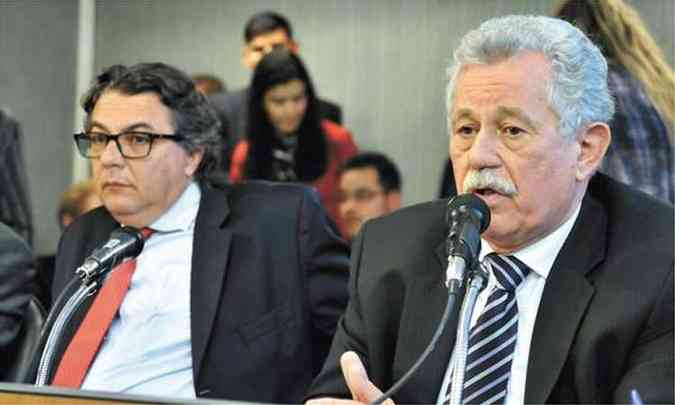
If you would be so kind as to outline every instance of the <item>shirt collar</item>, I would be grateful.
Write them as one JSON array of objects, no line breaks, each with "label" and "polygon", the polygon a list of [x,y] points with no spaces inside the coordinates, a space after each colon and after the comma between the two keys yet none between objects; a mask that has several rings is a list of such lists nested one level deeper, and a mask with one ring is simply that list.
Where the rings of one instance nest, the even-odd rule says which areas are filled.
[{"label": "shirt collar", "polygon": [[[572,215],[566,221],[550,234],[535,243],[515,252],[510,253],[526,264],[536,273],[540,276],[546,279],[548,276],[555,260],[570,232],[580,212],[581,204],[579,204]],[[494,252],[485,239],[481,239],[482,245],[480,256],[481,262],[487,254]]]},{"label": "shirt collar", "polygon": [[170,208],[154,222],[149,226],[154,230],[160,232],[186,231],[191,229],[194,225],[201,197],[201,192],[198,185],[193,181],[188,186]]}]

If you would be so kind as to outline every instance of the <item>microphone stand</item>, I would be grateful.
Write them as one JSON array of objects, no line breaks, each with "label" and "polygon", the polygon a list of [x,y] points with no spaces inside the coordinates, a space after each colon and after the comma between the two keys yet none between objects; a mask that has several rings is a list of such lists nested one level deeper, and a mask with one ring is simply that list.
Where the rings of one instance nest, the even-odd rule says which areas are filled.
[{"label": "microphone stand", "polygon": [[462,404],[462,391],[464,380],[468,350],[470,327],[470,323],[478,296],[487,284],[488,274],[478,265],[471,273],[469,285],[463,300],[461,310],[453,352],[443,380],[442,386],[437,399],[437,404],[442,404],[447,392],[450,381],[452,381],[449,401],[449,405]]},{"label": "microphone stand", "polygon": [[[38,364],[35,386],[46,386],[49,372],[53,364],[57,346],[67,325],[85,300],[96,292],[101,285],[101,282],[112,268],[111,265],[103,271],[95,275],[93,275],[86,271],[82,271],[82,267],[78,268],[76,272],[78,276],[73,278],[59,296],[46,321],[45,326],[42,332],[42,341],[46,331],[50,324],[52,324]],[[63,306],[59,309],[60,305],[67,296],[67,292],[72,290],[79,280],[81,283],[75,293],[70,296]]]},{"label": "microphone stand", "polygon": [[459,321],[455,346],[456,360],[454,366],[454,377],[452,381],[451,389],[450,404],[461,404],[462,398],[462,391],[466,366],[466,360],[468,353],[468,348],[470,329],[470,324],[478,295],[484,288],[487,283],[487,278],[480,270],[473,273],[465,298],[462,304],[461,315]]}]

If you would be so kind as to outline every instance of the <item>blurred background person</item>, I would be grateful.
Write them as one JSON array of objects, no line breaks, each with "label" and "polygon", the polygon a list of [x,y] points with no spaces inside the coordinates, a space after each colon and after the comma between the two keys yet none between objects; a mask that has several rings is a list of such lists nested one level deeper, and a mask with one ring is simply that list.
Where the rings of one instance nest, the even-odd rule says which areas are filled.
[{"label": "blurred background person", "polygon": [[6,381],[10,369],[18,351],[22,322],[28,302],[34,291],[33,284],[35,272],[32,253],[27,243],[23,240],[9,227],[0,222],[0,381]]},{"label": "blurred background person", "polygon": [[[65,230],[70,224],[83,214],[102,205],[102,203],[96,191],[94,183],[92,179],[87,179],[71,185],[65,190],[61,196],[57,211],[57,220],[61,231]],[[55,254],[50,254],[37,257],[37,273],[36,278],[37,288],[36,295],[38,299],[46,309],[50,309],[52,300],[51,293],[55,263]]]},{"label": "blurred background person", "polygon": [[383,154],[375,152],[362,152],[352,157],[342,166],[340,173],[339,192],[338,196],[340,216],[346,232],[345,236],[348,240],[352,240],[358,232],[365,221],[393,212],[401,207],[401,178],[399,170],[391,160]]},{"label": "blurred background person", "polygon": [[224,83],[221,79],[214,75],[205,73],[198,74],[193,74],[192,79],[195,83],[197,90],[206,96],[211,96],[226,92],[226,87]]},{"label": "blurred background person", "polygon": [[578,26],[600,47],[609,64],[608,86],[615,100],[616,113],[610,124],[612,140],[600,170],[619,180],[632,185],[654,196],[675,203],[675,179],[673,154],[673,125],[675,121],[675,81],[673,73],[663,54],[635,9],[622,0],[567,0],[560,4],[553,14]]},{"label": "blurred background person", "polygon": [[62,195],[58,210],[58,219],[62,230],[72,223],[79,216],[89,211],[102,205],[100,198],[96,192],[95,185],[92,179],[87,179],[70,186]]},{"label": "blurred background person", "polygon": [[23,139],[21,127],[16,119],[0,109],[0,221],[11,228],[31,246],[33,242],[33,224],[28,183],[27,169],[23,156]]},{"label": "blurred background person", "polygon": [[318,112],[318,103],[312,81],[299,56],[284,49],[277,49],[266,55],[257,65],[251,84],[246,130],[247,138],[240,141],[235,148],[230,169],[230,181],[236,183],[248,179],[256,179],[286,182],[301,182],[310,184],[316,187],[329,214],[338,225],[338,229],[345,235],[337,207],[337,196],[339,177],[338,171],[345,161],[357,153],[357,148],[348,130],[329,120],[322,120]]},{"label": "blurred background person", "polygon": [[[294,39],[292,26],[286,17],[278,13],[270,11],[255,13],[247,22],[244,29],[244,42],[241,53],[241,61],[242,65],[253,71],[264,56],[275,49],[284,49],[297,55],[300,47],[298,42]],[[234,147],[238,141],[247,135],[244,130],[248,114],[247,110],[250,93],[250,87],[241,89],[215,96],[210,99],[221,120],[225,151],[223,155],[224,167],[226,171],[229,167],[230,160]],[[318,106],[318,113],[320,117],[334,122],[338,124],[342,124],[342,110],[340,106],[332,102],[317,98]]]}]

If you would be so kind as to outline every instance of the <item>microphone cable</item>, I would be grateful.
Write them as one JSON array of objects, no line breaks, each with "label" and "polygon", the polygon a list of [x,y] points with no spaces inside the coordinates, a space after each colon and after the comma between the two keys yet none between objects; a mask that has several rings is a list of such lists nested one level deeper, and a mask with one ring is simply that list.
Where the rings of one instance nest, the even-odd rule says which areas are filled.
[{"label": "microphone cable", "polygon": [[377,399],[370,404],[372,405],[380,405],[385,401],[398,392],[418,370],[421,365],[435,348],[449,319],[456,301],[456,293],[449,293],[447,302],[440,322],[430,342],[424,351],[413,365],[393,386]]}]

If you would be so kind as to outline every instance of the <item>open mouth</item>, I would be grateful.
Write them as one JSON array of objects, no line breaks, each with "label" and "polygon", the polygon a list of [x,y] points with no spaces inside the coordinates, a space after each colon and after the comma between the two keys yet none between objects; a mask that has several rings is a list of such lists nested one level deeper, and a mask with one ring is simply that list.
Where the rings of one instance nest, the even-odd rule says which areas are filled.
[{"label": "open mouth", "polygon": [[493,189],[489,188],[482,188],[480,189],[475,189],[471,191],[474,193],[483,196],[489,196],[497,194],[502,194],[497,191]]}]

